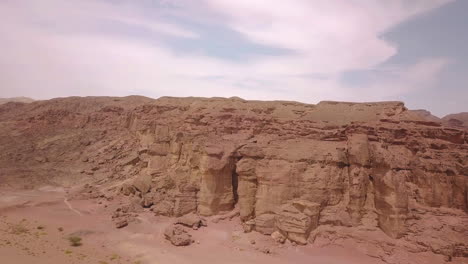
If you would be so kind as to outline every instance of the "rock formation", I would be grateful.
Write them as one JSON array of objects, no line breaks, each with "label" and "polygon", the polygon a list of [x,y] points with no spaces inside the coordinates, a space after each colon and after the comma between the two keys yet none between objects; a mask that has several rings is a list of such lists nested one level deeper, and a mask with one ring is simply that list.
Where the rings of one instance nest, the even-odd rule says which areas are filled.
[{"label": "rock formation", "polygon": [[0,104],[4,104],[10,102],[28,103],[30,103],[34,101],[33,99],[26,97],[15,97],[11,98],[0,98]]},{"label": "rock formation", "polygon": [[192,238],[191,236],[182,226],[178,225],[171,225],[165,229],[164,235],[166,239],[170,241],[174,246],[187,246],[191,244],[192,242]]},{"label": "rock formation", "polygon": [[[162,98],[155,100],[142,97],[111,98],[88,97],[55,99],[30,103],[8,103],[0,106],[0,167],[1,184],[31,188],[44,183],[66,185],[90,182],[110,188],[142,208],[151,208],[154,214],[178,217],[194,213],[204,216],[224,214],[237,207],[246,231],[255,231],[300,244],[321,241],[324,237],[337,236],[353,237],[373,243],[378,241],[361,234],[386,233],[384,243],[400,243],[414,252],[430,251],[449,257],[457,256],[468,257],[468,133],[465,127],[446,127],[441,123],[407,110],[402,102],[362,103],[322,102],[316,105],[279,101],[247,101],[237,98]],[[168,235],[183,234],[181,230],[169,230]]]},{"label": "rock formation", "polygon": [[464,113],[452,114],[448,115],[442,118],[443,123],[448,126],[459,127],[468,127],[468,112],[462,112]]},{"label": "rock formation", "polygon": [[436,116],[432,115],[433,114],[429,111],[423,109],[419,109],[417,110],[409,110],[409,111],[414,113],[418,115],[422,118],[429,121],[437,122],[441,122],[442,120]]}]

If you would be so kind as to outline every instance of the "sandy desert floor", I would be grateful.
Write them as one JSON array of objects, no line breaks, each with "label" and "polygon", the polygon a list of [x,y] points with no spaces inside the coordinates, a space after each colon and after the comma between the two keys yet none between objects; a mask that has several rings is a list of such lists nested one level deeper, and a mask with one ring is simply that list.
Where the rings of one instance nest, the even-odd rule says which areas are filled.
[{"label": "sandy desert floor", "polygon": [[[0,255],[2,264],[49,264],[53,263],[134,264],[150,264],[169,263],[173,264],[198,263],[311,263],[332,264],[351,263],[384,263],[377,259],[361,253],[351,247],[336,246],[316,247],[312,245],[304,246],[297,246],[290,244],[278,245],[269,237],[255,232],[243,233],[238,219],[228,220],[217,223],[210,222],[207,227],[192,232],[195,243],[187,247],[175,247],[164,239],[163,230],[172,223],[170,218],[156,217],[150,212],[142,212],[136,221],[121,229],[115,229],[110,217],[115,201],[109,203],[95,200],[66,200],[67,191],[61,188],[44,187],[38,190],[10,192],[0,191]],[[82,246],[72,247],[68,240],[69,235],[82,237]]]},{"label": "sandy desert floor", "polygon": [[[122,229],[116,229],[109,218],[112,211],[111,205],[99,204],[93,200],[71,201],[66,200],[66,191],[60,188],[44,187],[37,191],[0,192],[0,255],[4,264],[93,263],[97,264],[114,263],[149,264],[166,263],[311,263],[311,259],[316,263],[377,263],[375,259],[342,247],[313,248],[290,245],[276,246],[269,237],[254,233],[245,234],[236,219],[215,224],[210,222],[208,227],[192,232],[195,243],[188,247],[175,247],[163,238],[163,229],[172,223],[170,218],[155,217],[150,213],[142,213],[137,221]],[[82,237],[82,246],[72,247],[67,239],[71,235]],[[270,252],[264,253],[267,248]]]}]

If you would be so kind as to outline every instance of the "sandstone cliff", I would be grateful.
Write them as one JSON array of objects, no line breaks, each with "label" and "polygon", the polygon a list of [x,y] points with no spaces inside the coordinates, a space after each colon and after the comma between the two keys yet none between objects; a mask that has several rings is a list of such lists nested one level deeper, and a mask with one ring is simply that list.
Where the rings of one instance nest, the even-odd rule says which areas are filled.
[{"label": "sandstone cliff", "polygon": [[[162,98],[155,100],[142,97],[111,98],[90,97],[57,99],[29,103],[8,103],[0,106],[0,173],[1,185],[31,188],[44,183],[66,185],[91,182],[97,186],[105,186],[141,207],[150,208],[156,215],[181,216],[193,212],[206,216],[226,213],[234,209],[238,210],[246,232],[254,230],[268,235],[274,233],[298,244],[319,243],[326,238],[352,238],[377,245],[387,261],[397,243],[411,252],[433,252],[448,257],[468,257],[468,132],[464,127],[448,127],[407,110],[402,102],[362,103],[322,102],[316,105],[282,101],[247,101],[237,98]],[[371,236],[383,232],[386,236]]]}]

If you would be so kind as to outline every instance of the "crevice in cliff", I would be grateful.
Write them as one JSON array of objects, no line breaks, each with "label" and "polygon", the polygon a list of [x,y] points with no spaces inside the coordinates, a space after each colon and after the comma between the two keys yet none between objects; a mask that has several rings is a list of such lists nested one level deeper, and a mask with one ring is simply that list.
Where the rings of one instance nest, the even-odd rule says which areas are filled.
[{"label": "crevice in cliff", "polygon": [[238,193],[238,180],[239,176],[237,172],[236,173],[237,166],[237,162],[238,162],[243,158],[241,157],[235,157],[233,158],[232,171],[232,179],[231,177],[232,183],[232,189],[234,201],[234,205],[236,205],[238,201],[239,198]]},{"label": "crevice in cliff", "polygon": [[238,200],[238,175],[235,171],[235,168],[234,171],[232,175],[232,186],[233,190],[234,204],[237,204]]}]

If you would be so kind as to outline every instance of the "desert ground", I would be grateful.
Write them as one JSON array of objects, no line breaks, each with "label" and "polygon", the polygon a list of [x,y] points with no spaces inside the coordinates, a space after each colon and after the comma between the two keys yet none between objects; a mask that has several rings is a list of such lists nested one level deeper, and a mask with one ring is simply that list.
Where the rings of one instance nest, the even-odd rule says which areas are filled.
[{"label": "desert ground", "polygon": [[[195,263],[288,263],[355,264],[387,263],[372,253],[372,247],[366,248],[366,244],[357,243],[353,240],[345,241],[330,241],[303,246],[292,243],[279,244],[269,237],[256,232],[244,233],[239,219],[234,217],[215,221],[216,217],[208,218],[208,226],[191,233],[195,242],[188,247],[176,247],[164,238],[164,229],[174,223],[174,218],[160,216],[156,217],[149,211],[139,213],[137,218],[125,228],[119,229],[115,228],[110,216],[123,201],[101,199],[97,200],[71,200],[67,198],[74,190],[70,188],[44,186],[36,190],[0,191],[0,255],[4,264],[28,264],[32,263],[43,264],[57,263],[84,264],[144,264],[177,263],[184,264]],[[396,261],[400,258],[401,263],[445,263],[443,256],[429,253],[423,254],[399,254],[395,255]],[[72,246],[68,239],[71,235],[82,238],[81,246]],[[466,263],[464,258],[453,258],[450,263]]]},{"label": "desert ground", "polygon": [[[163,237],[164,228],[172,224],[173,219],[166,217],[155,217],[148,212],[139,214],[138,219],[126,228],[116,230],[109,216],[112,212],[115,201],[78,200],[67,201],[67,189],[47,186],[35,190],[10,192],[6,191],[0,192],[0,255],[4,264],[91,263],[95,264],[114,263],[118,264],[201,263],[326,263],[332,264],[347,263],[384,263],[378,259],[366,255],[355,250],[352,246],[335,246],[331,245],[320,247],[310,246],[299,246],[289,243],[278,245],[269,237],[254,232],[245,234],[238,219],[227,219],[217,223],[209,222],[208,227],[192,232],[195,243],[187,247],[175,247]],[[67,238],[71,236],[78,236],[82,238],[82,246],[71,246]]]}]

